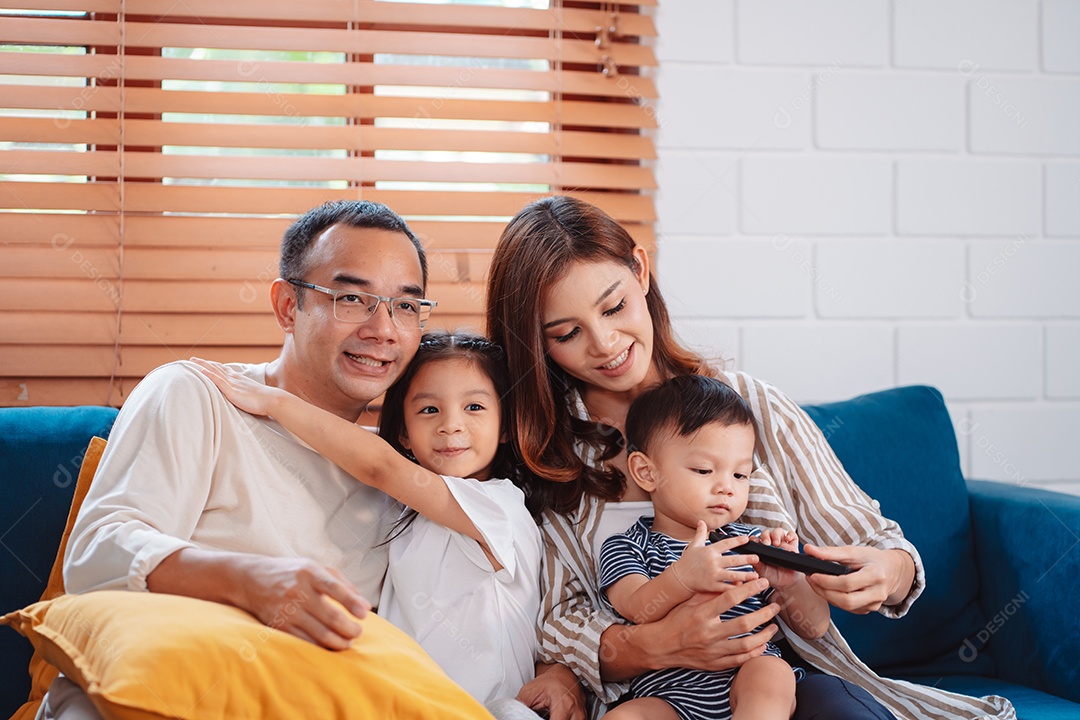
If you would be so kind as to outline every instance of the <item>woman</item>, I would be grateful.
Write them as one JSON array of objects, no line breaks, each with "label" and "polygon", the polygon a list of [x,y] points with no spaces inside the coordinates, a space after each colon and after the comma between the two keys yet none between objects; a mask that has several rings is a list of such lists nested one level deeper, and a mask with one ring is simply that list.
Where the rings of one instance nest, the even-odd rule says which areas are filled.
[{"label": "woman", "polygon": [[[648,496],[626,478],[622,431],[630,401],[664,378],[690,373],[718,376],[738,391],[753,407],[758,435],[756,454],[763,470],[756,471],[744,522],[794,530],[808,543],[807,553],[857,568],[847,576],[810,576],[812,588],[833,605],[854,612],[902,616],[922,591],[925,581],[917,551],[851,480],[812,421],[791,400],[772,387],[742,373],[719,372],[675,340],[664,301],[649,270],[649,258],[620,225],[596,207],[570,197],[550,197],[527,206],[506,226],[495,252],[490,273],[487,314],[489,336],[505,348],[514,385],[509,396],[512,440],[537,478],[530,495],[546,510],[541,653],[546,662],[566,664],[602,702],[614,702],[625,690],[627,680],[650,668],[681,667],[714,670],[737,666],[760,653],[777,628],[772,624],[746,637],[730,639],[768,622],[777,613],[774,605],[726,623],[719,620],[721,612],[763,588],[760,579],[717,596],[692,598],[655,623],[627,627],[603,610],[597,594],[597,559],[603,539],[630,526],[649,507]],[[799,684],[796,718],[816,712],[832,718],[889,718],[888,712],[859,688],[864,688],[899,716],[937,718],[1013,716],[1012,705],[1000,698],[974,699],[878,678],[852,654],[834,627],[822,639],[804,642],[792,631],[784,634],[804,660],[832,675],[816,674]]]}]

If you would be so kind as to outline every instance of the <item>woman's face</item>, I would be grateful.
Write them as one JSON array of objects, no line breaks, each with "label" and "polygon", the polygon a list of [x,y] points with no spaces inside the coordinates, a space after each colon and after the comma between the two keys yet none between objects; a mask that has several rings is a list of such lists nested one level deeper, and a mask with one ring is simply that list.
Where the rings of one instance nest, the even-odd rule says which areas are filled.
[{"label": "woman's face", "polygon": [[547,290],[542,297],[542,322],[546,349],[551,359],[568,373],[592,388],[612,392],[631,392],[645,381],[651,368],[653,344],[653,324],[647,308],[646,295],[648,288],[648,258],[643,248],[637,247],[634,253],[639,269],[636,273],[625,265],[612,261],[582,262],[572,265],[567,273]]}]

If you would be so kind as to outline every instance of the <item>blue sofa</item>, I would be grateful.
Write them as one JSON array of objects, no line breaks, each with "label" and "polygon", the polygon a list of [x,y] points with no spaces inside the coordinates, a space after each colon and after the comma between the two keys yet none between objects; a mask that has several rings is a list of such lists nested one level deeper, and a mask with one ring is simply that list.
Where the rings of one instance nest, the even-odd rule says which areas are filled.
[{"label": "blue sofa", "polygon": [[[1080,718],[1080,621],[1072,611],[1072,589],[1080,588],[1080,498],[996,483],[963,481],[952,423],[940,394],[931,388],[909,387],[874,393],[843,402],[806,407],[854,479],[901,527],[922,553],[928,580],[926,592],[905,618],[889,621],[877,615],[856,616],[834,609],[834,619],[859,655],[880,673],[975,695],[1000,694],[1014,701],[1022,720]],[[0,507],[0,614],[35,602],[42,593],[59,543],[83,453],[90,437],[107,435],[117,412],[109,407],[0,409],[0,468],[6,500]],[[32,650],[28,642],[9,628],[0,627],[0,717],[9,716],[25,699],[30,688],[26,668]]]}]

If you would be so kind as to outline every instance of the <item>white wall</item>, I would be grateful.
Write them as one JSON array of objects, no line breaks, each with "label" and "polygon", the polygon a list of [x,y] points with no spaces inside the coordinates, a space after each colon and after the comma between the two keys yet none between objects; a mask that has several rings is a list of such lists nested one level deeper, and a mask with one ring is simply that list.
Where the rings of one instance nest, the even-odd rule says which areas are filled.
[{"label": "white wall", "polygon": [[957,429],[965,475],[1080,493],[1080,3],[1076,0],[791,0],[662,0],[656,12],[659,33],[658,166],[659,276],[685,340],[779,386],[799,401],[828,401],[901,384],[930,383],[944,392]]}]

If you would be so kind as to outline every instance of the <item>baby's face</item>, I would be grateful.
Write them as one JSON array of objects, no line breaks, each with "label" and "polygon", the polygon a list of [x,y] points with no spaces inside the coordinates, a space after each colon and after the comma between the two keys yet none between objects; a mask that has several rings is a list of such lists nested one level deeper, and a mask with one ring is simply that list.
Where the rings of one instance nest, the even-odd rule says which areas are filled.
[{"label": "baby's face", "polygon": [[654,529],[684,540],[688,529],[691,538],[699,520],[703,520],[710,531],[739,518],[746,508],[749,485],[749,477],[752,472],[755,435],[752,425],[727,425],[709,423],[687,437],[676,433],[655,443],[648,455],[655,471],[656,487],[651,494],[655,512]]}]

